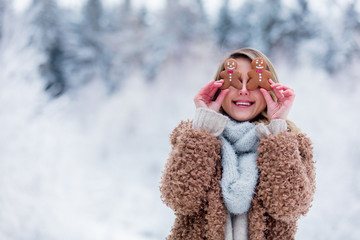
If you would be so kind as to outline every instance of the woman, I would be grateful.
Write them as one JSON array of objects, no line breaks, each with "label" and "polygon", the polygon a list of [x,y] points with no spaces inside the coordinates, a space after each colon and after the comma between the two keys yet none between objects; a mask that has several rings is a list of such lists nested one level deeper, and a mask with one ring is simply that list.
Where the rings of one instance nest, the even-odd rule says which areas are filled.
[{"label": "woman", "polygon": [[[242,88],[238,89],[231,86],[225,90],[219,90],[224,81],[220,79],[220,72],[225,70],[223,61],[213,81],[204,86],[194,98],[196,113],[193,121],[181,122],[171,135],[172,150],[163,174],[160,187],[163,201],[175,211],[176,219],[169,239],[223,239],[227,240],[258,239],[293,239],[296,232],[296,222],[301,215],[305,215],[310,207],[315,189],[315,174],[311,142],[287,117],[295,96],[293,90],[279,83],[274,69],[270,61],[260,52],[254,49],[246,48],[234,52],[228,57],[236,60],[241,76]],[[262,57],[267,62],[267,68],[272,74],[272,78],[269,82],[272,89],[270,93],[262,88],[249,91],[246,86],[249,81],[248,73],[251,69],[251,61],[257,57]]]}]

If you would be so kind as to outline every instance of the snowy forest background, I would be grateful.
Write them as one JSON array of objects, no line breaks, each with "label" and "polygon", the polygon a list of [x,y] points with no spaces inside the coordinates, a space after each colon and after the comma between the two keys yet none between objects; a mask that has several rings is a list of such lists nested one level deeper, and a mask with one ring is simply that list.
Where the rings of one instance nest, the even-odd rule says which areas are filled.
[{"label": "snowy forest background", "polygon": [[172,211],[162,204],[158,188],[160,177],[170,149],[168,135],[181,119],[192,118],[194,111],[192,100],[199,88],[212,79],[221,60],[230,52],[238,48],[248,46],[259,49],[269,56],[276,68],[281,82],[295,89],[297,97],[289,117],[314,141],[317,172],[317,190],[313,206],[308,215],[300,220],[297,239],[360,239],[360,177],[359,118],[360,91],[359,84],[360,30],[359,1],[328,0],[318,1],[298,0],[245,0],[239,1],[221,0],[216,9],[209,7],[215,1],[189,0],[165,0],[163,6],[151,10],[144,4],[137,4],[130,0],[120,0],[108,6],[100,0],[85,0],[79,8],[64,7],[59,0],[34,0],[22,11],[15,11],[12,0],[0,0],[0,240],[10,240],[133,239],[138,240],[165,239],[171,228],[174,218]]}]

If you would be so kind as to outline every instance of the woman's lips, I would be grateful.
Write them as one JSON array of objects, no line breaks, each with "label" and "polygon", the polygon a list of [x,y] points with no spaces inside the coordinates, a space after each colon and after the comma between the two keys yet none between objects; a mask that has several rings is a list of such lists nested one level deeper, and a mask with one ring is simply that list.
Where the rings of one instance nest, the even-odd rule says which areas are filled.
[{"label": "woman's lips", "polygon": [[244,100],[236,100],[232,102],[237,106],[235,107],[244,108],[248,108],[252,106],[255,102],[254,101]]}]

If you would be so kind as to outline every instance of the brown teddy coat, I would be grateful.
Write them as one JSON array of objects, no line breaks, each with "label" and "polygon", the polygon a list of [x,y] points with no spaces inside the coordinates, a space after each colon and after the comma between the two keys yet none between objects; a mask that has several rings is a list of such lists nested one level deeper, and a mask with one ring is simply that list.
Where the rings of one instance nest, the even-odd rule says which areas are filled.
[{"label": "brown teddy coat", "polygon": [[[191,121],[183,121],[175,128],[170,137],[172,146],[172,150],[164,170],[160,188],[162,199],[167,205],[175,211],[176,217],[169,240],[223,240],[224,236],[227,211],[222,198],[220,183],[222,170],[221,165],[221,141],[204,129],[193,129]],[[249,235],[250,240],[289,240],[293,239],[296,232],[296,222],[301,215],[305,215],[310,207],[315,189],[315,173],[311,142],[303,133],[297,134],[287,131],[283,131],[274,136],[271,135],[261,139],[258,149],[257,163],[259,170],[259,179],[248,215]]]}]

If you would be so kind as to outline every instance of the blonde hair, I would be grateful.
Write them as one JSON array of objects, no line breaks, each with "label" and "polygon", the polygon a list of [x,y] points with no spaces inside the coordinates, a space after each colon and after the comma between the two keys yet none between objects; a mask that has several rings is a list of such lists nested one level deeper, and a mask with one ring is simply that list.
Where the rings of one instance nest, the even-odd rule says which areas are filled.
[{"label": "blonde hair", "polygon": [[[232,58],[236,59],[239,58],[246,58],[250,60],[251,61],[256,58],[259,57],[264,58],[267,64],[267,70],[271,72],[272,73],[272,77],[271,78],[275,83],[279,83],[278,77],[277,75],[274,67],[270,60],[262,53],[259,51],[255,49],[249,48],[243,48],[233,52],[227,57],[223,60],[218,69],[215,75],[214,80],[216,81],[221,79],[220,73],[225,70],[225,68],[224,64],[227,59]],[[269,124],[269,119],[267,113],[267,108],[264,108],[266,109],[258,115],[258,117],[251,121],[255,123],[255,124],[260,123]],[[290,120],[286,120],[287,124],[289,130],[296,133],[300,133],[300,129],[291,121]],[[274,101],[277,101],[277,97],[273,91],[269,91],[271,96]],[[222,107],[220,111],[224,114],[226,112],[222,109]],[[220,92],[221,91],[218,91],[219,92],[215,95],[215,99]]]}]

